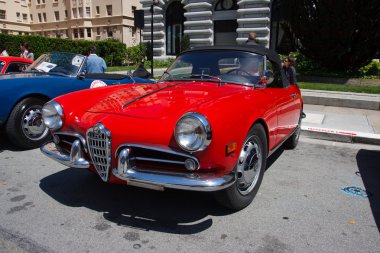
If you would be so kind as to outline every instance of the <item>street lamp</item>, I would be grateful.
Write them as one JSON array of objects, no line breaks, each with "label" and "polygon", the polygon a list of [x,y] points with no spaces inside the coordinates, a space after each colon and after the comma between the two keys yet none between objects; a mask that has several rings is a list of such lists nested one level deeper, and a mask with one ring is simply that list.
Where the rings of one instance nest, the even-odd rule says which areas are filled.
[{"label": "street lamp", "polygon": [[152,0],[152,4],[150,8],[151,16],[151,72],[152,78],[154,78],[153,69],[153,52],[154,54],[153,49],[153,20],[154,10],[154,6],[158,5],[158,0]]}]

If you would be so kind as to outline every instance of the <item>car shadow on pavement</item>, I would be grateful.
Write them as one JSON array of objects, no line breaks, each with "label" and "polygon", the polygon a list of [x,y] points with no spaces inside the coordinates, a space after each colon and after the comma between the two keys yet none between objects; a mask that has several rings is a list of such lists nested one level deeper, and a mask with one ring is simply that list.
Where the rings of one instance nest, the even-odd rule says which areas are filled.
[{"label": "car shadow on pavement", "polygon": [[380,233],[380,151],[368,150],[360,149],[356,156],[357,163],[362,180],[367,192],[368,192],[370,205],[377,227]]},{"label": "car shadow on pavement", "polygon": [[107,220],[118,225],[142,229],[177,234],[194,234],[209,229],[213,224],[212,216],[225,216],[234,212],[221,207],[214,201],[212,195],[207,193],[173,190],[157,191],[106,183],[102,182],[98,176],[88,170],[82,169],[69,168],[43,178],[40,182],[40,188],[46,193],[61,204],[72,207],[85,207],[94,211],[103,213],[103,217]]}]

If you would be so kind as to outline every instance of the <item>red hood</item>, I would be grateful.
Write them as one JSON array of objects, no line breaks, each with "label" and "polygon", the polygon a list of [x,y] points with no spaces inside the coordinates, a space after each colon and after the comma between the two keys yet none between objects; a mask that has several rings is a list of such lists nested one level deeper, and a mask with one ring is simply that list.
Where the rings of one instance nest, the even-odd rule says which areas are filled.
[{"label": "red hood", "polygon": [[181,114],[186,111],[193,110],[200,105],[209,101],[213,101],[250,88],[237,85],[223,85],[219,86],[217,82],[187,82],[183,83],[177,82],[168,82],[157,84],[128,86],[123,89],[112,90],[111,92],[105,92],[94,101],[86,111],[96,113],[110,113],[142,118],[159,119],[177,114]]}]

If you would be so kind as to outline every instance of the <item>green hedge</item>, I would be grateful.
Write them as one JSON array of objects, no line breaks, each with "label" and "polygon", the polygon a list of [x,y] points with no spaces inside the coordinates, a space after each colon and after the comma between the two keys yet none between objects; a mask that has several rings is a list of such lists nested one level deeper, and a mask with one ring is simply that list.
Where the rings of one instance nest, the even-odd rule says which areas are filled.
[{"label": "green hedge", "polygon": [[0,34],[0,45],[5,45],[9,54],[13,56],[19,56],[20,52],[20,43],[24,42],[28,42],[34,53],[35,59],[45,52],[57,51],[78,53],[86,55],[88,47],[92,45],[96,46],[98,55],[104,58],[108,66],[118,66],[123,65],[126,57],[126,45],[120,41],[114,40],[97,41],[75,40],[52,38],[48,38],[39,36],[21,35],[12,35]]}]

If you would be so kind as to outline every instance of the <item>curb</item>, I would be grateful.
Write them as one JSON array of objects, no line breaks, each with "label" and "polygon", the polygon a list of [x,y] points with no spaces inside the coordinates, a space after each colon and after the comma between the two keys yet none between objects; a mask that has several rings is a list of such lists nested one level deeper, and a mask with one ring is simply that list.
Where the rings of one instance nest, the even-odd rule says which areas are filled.
[{"label": "curb", "polygon": [[355,143],[371,144],[376,145],[380,145],[380,134],[367,133],[359,132],[354,132],[334,129],[315,127],[301,126],[301,130],[303,135],[311,138],[318,139],[334,141],[340,142]]},{"label": "curb", "polygon": [[327,91],[313,90],[301,89],[302,98],[305,104],[310,104],[330,106],[342,107],[372,110],[380,110],[380,95],[376,94],[353,93],[347,92],[346,93],[342,92]]}]

